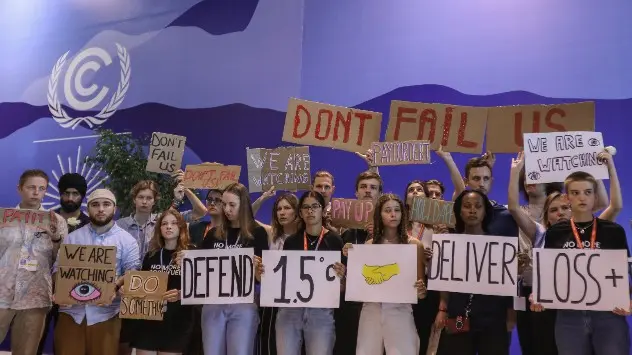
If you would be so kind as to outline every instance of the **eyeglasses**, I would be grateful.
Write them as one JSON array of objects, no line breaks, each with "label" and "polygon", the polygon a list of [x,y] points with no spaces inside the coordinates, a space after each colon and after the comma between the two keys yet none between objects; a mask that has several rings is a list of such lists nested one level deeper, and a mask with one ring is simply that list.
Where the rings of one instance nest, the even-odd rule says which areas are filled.
[{"label": "eyeglasses", "polygon": [[301,206],[301,210],[306,211],[307,211],[311,210],[316,211],[323,207],[319,204],[314,204],[310,205],[305,205]]},{"label": "eyeglasses", "polygon": [[209,204],[220,205],[222,204],[222,200],[219,198],[208,198],[210,199],[206,199],[206,203]]}]

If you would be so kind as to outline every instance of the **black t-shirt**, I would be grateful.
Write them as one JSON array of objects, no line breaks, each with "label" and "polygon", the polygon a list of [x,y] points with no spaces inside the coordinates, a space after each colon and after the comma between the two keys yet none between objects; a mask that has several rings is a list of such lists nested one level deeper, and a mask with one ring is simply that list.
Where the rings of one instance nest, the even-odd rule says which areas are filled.
[{"label": "black t-shirt", "polygon": [[[307,234],[307,240],[308,250],[316,250],[317,244],[319,251],[340,251],[341,253],[344,245],[340,236],[328,230],[323,236],[321,243],[318,246],[318,240],[321,235],[313,235]],[[284,244],[284,250],[293,250],[304,251],[304,231],[299,231],[299,232],[287,238]]]},{"label": "black t-shirt", "polygon": [[[496,328],[501,326],[506,327],[507,311],[509,308],[513,308],[513,298],[501,296],[483,295],[474,294],[472,298],[469,317],[471,330],[476,331],[482,331],[491,328]],[[470,294],[458,293],[450,293],[448,305],[448,314],[449,318],[454,318],[460,316],[465,316],[465,310],[468,305]]]},{"label": "black t-shirt", "polygon": [[347,229],[342,235],[343,244],[349,243],[356,244],[365,244],[369,237],[368,232],[363,229]]},{"label": "black t-shirt", "polygon": [[[629,255],[628,243],[624,229],[619,224],[609,221],[601,219],[596,219],[594,223],[597,225],[595,249],[599,249],[614,250],[623,249],[627,250]],[[570,249],[574,249],[578,247],[571,226],[570,221],[560,221],[549,228],[546,233],[545,240],[545,248]],[[592,222],[575,223],[578,229],[578,234],[585,249],[589,249],[592,231],[595,226]],[[580,229],[584,229],[584,233],[580,233]]]},{"label": "black t-shirt", "polygon": [[[199,247],[205,238],[205,232],[207,232],[207,227],[211,224],[207,221],[201,221],[203,222],[194,223],[189,225],[189,232],[190,240],[194,245]],[[209,228],[208,232],[210,232]]]},{"label": "black t-shirt", "polygon": [[240,228],[228,228],[228,234],[225,240],[216,237],[216,228],[212,228],[203,240],[199,249],[220,249],[243,248],[254,248],[254,254],[260,257],[262,256],[262,251],[269,249],[267,232],[262,226],[256,226],[251,233],[252,233],[252,237],[240,236]]}]

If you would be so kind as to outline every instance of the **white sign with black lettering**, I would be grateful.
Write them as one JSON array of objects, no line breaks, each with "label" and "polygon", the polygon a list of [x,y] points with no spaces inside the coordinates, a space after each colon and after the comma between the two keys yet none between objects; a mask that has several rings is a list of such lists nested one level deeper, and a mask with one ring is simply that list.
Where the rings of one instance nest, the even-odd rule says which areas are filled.
[{"label": "white sign with black lettering", "polygon": [[337,251],[263,251],[262,260],[265,269],[261,281],[261,295],[260,302],[261,306],[274,307],[338,308],[340,297],[340,281],[334,269],[334,264],[341,261],[341,253]]},{"label": "white sign with black lettering", "polygon": [[437,234],[433,236],[432,247],[433,254],[428,279],[428,289],[430,290],[488,295],[517,296],[517,275],[518,262],[517,258],[518,244],[518,237],[505,237],[482,235],[454,234]]},{"label": "white sign with black lettering", "polygon": [[254,270],[253,266],[254,254],[254,248],[235,248],[231,249],[188,250],[183,253],[181,271],[181,303],[186,305],[205,304],[227,304],[250,303],[254,302]]},{"label": "white sign with black lettering", "polygon": [[525,168],[527,183],[531,184],[555,182],[563,182],[569,174],[578,171],[583,171],[591,174],[597,179],[608,179],[609,175],[606,164],[597,159],[598,154],[604,150],[602,132],[590,132],[572,131],[574,132],[524,133]]},{"label": "white sign with black lettering", "polygon": [[556,249],[533,249],[533,264],[533,295],[536,302],[542,304],[544,308],[601,311],[611,311],[615,308],[619,307],[627,310],[630,306],[628,273],[627,250]]}]

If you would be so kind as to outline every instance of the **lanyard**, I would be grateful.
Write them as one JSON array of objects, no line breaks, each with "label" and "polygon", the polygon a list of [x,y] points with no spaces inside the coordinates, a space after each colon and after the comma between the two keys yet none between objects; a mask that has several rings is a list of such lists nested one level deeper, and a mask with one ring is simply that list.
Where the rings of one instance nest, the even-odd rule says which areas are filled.
[{"label": "lanyard", "polygon": [[[578,234],[577,229],[578,229],[573,219],[571,217],[571,226],[577,245],[578,249],[584,249],[582,242]],[[590,247],[591,249],[595,249],[596,236],[597,225],[597,221],[595,217],[593,220],[591,235],[590,242]]]},{"label": "lanyard", "polygon": [[203,239],[205,239],[207,234],[208,234],[208,233],[212,228],[212,223],[209,223],[205,228],[203,236],[202,240]]},{"label": "lanyard", "polygon": [[[325,233],[325,230],[327,230],[323,227],[321,227],[321,233],[318,239],[318,241],[315,250],[316,251],[318,250]],[[304,250],[307,251],[308,249],[308,243],[307,234],[305,230],[304,235]]]},{"label": "lanyard", "polygon": [[[163,260],[163,254],[164,248],[161,248],[160,257],[160,261],[161,267],[164,266],[165,266]],[[171,264],[171,262],[167,265],[167,266]]]}]

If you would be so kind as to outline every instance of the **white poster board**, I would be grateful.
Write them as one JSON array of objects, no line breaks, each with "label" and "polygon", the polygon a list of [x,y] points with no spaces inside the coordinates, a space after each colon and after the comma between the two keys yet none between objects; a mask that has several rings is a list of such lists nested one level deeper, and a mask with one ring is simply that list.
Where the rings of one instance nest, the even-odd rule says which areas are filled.
[{"label": "white poster board", "polygon": [[263,250],[262,260],[265,270],[261,280],[261,292],[260,305],[266,307],[276,307],[339,308],[341,286],[340,280],[337,276],[333,266],[341,260],[341,253],[337,251],[271,251]]},{"label": "white poster board", "polygon": [[428,289],[430,290],[488,295],[517,296],[518,237],[505,237],[482,235],[454,234],[434,234],[432,244],[433,254],[428,275]]},{"label": "white poster board", "polygon": [[206,304],[229,304],[254,303],[254,271],[253,267],[254,253],[254,248],[234,248],[230,249],[186,250],[182,258],[181,275],[181,303],[185,305]]},{"label": "white poster board", "polygon": [[597,179],[608,179],[609,175],[606,164],[598,160],[596,156],[604,150],[602,132],[584,132],[576,131],[574,132],[530,133],[524,133],[525,171],[526,182],[530,184],[557,182],[563,182],[569,174],[578,171],[583,171],[592,175]]},{"label": "white poster board", "polygon": [[418,302],[417,291],[414,287],[417,277],[417,246],[412,244],[399,245],[368,244],[364,245],[355,245],[349,250],[347,266],[346,301],[371,302],[400,303],[410,304]]},{"label": "white poster board", "polygon": [[627,250],[556,249],[533,249],[533,294],[535,301],[550,309],[564,309],[602,311],[611,311],[617,307],[626,309],[630,307]]}]

